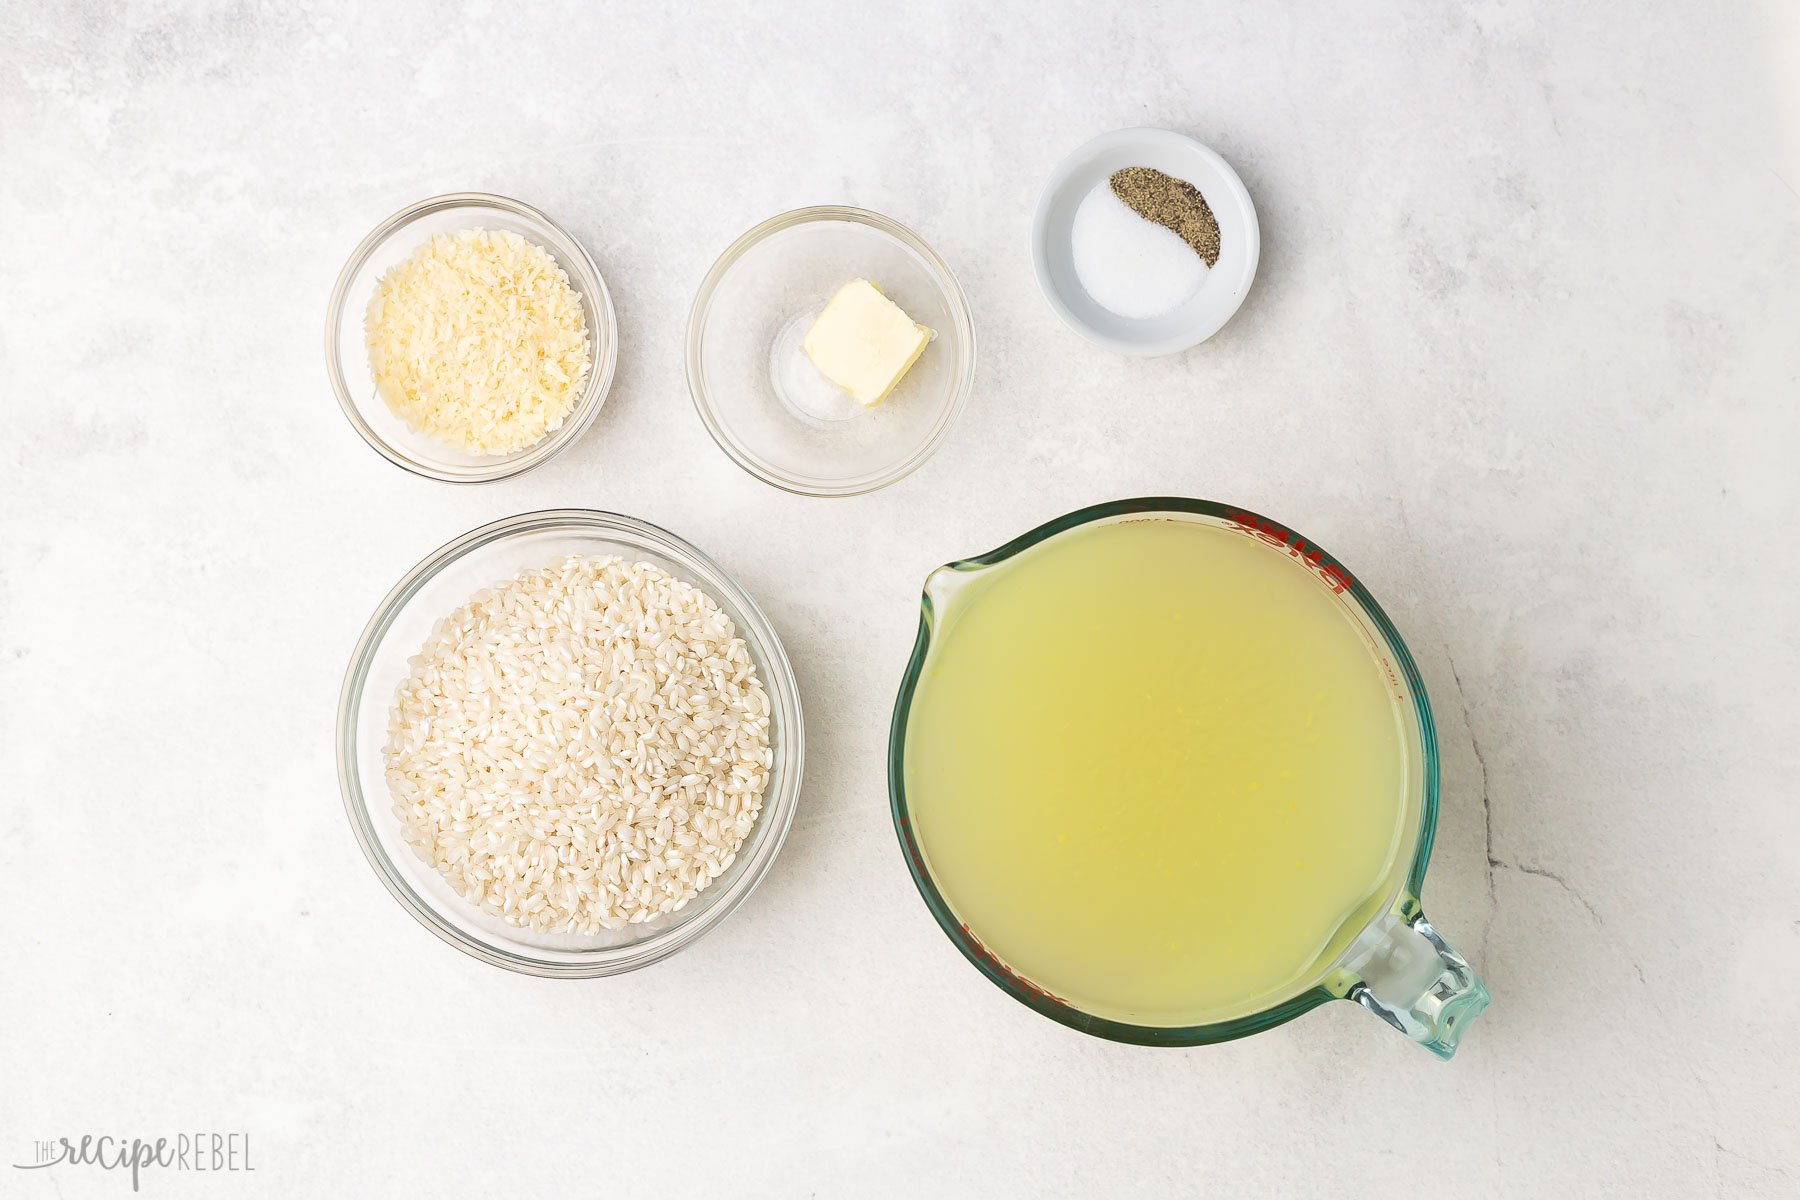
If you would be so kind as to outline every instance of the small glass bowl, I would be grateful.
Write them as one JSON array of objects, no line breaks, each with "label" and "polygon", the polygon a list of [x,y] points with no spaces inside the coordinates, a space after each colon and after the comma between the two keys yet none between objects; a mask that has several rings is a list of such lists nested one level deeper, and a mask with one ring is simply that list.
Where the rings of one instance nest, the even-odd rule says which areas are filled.
[{"label": "small glass bowl", "polygon": [[[383,884],[412,915],[440,938],[477,959],[518,972],[545,977],[580,978],[615,974],[646,966],[685,948],[728,916],[762,880],[782,846],[793,819],[801,785],[804,750],[803,721],[797,683],[776,633],[757,605],[720,566],[691,544],[655,526],[624,515],[566,508],[518,515],[480,527],[445,545],[411,570],[382,601],[354,650],[341,693],[336,735],[340,786],[354,834]],[[727,870],[679,910],[620,930],[593,935],[547,935],[507,923],[459,895],[406,841],[385,780],[383,752],[394,693],[437,621],[467,602],[475,592],[569,554],[618,555],[657,566],[711,595],[736,625],[770,699],[772,766],[759,817]]]},{"label": "small glass bowl", "polygon": [[[689,319],[686,374],[696,408],[710,435],[736,464],[769,484],[795,493],[816,496],[852,496],[887,486],[918,468],[941,444],[969,394],[974,372],[975,336],[966,298],[948,267],[916,234],[889,218],[860,209],[825,206],[792,211],[767,220],[740,237],[713,265],[699,288]],[[934,339],[889,397],[873,409],[863,409],[819,375],[798,347],[812,321],[843,284],[858,277],[874,282],[915,321],[935,331]]]},{"label": "small glass bowl", "polygon": [[[456,193],[425,199],[389,217],[362,241],[342,270],[330,300],[326,328],[326,360],[331,382],[345,415],[367,443],[389,461],[418,475],[453,483],[490,482],[514,476],[538,466],[578,439],[599,413],[612,382],[616,360],[617,324],[610,295],[592,258],[568,232],[538,210],[513,199],[484,193]],[[434,234],[480,229],[515,232],[550,253],[580,295],[590,340],[592,364],[579,396],[563,424],[537,444],[506,455],[473,456],[409,429],[376,392],[368,360],[364,327],[366,309],[381,276],[412,254]]]}]

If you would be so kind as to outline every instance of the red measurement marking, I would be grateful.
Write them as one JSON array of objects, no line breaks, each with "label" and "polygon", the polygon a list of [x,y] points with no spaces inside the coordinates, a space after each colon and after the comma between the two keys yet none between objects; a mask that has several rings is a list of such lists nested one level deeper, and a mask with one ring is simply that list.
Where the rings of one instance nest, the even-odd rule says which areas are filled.
[{"label": "red measurement marking", "polygon": [[960,927],[968,943],[974,950],[979,958],[996,972],[1021,990],[1046,999],[1064,1007],[1070,1007],[1065,1000],[1013,971],[1010,967],[991,953],[965,922]]},{"label": "red measurement marking", "polygon": [[900,816],[900,824],[904,834],[902,839],[904,848],[911,862],[921,877],[930,877],[910,826],[910,822],[906,816]]},{"label": "red measurement marking", "polygon": [[1342,567],[1326,558],[1321,550],[1309,544],[1296,533],[1279,524],[1246,512],[1234,512],[1226,518],[1227,525],[1267,544],[1284,550],[1309,568],[1336,593],[1340,594],[1352,586],[1354,581]]}]

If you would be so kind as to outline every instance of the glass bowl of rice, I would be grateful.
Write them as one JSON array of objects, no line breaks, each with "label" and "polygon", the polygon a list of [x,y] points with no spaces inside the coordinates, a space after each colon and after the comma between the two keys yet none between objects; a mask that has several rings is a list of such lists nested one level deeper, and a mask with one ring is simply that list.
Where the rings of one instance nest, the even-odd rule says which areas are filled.
[{"label": "glass bowl of rice", "polygon": [[[578,439],[599,413],[614,377],[618,329],[610,294],[591,256],[567,230],[533,207],[502,196],[471,192],[435,196],[407,207],[381,223],[359,245],[341,271],[330,300],[326,325],[326,364],[331,383],[343,412],[363,439],[387,460],[417,475],[453,483],[488,483],[520,474],[544,463]],[[587,339],[588,368],[567,399],[567,413],[535,442],[477,454],[417,427],[395,411],[379,391],[371,359],[367,326],[371,302],[388,274],[415,256],[435,237],[475,230],[519,236],[552,259],[578,297]]]},{"label": "glass bowl of rice", "polygon": [[[380,604],[355,647],[341,693],[336,732],[340,786],[354,834],[383,885],[406,910],[441,939],[479,960],[520,973],[557,978],[598,977],[645,967],[690,945],[734,911],[766,875],[790,829],[801,785],[805,735],[797,684],[781,643],[765,615],[725,570],[697,548],[660,528],[627,516],[590,510],[568,509],[521,514],[484,525],[442,547],[408,572]],[[402,683],[414,680],[426,645],[444,618],[505,581],[565,561],[569,556],[618,557],[628,564],[647,564],[708,597],[732,624],[766,697],[768,767],[759,812],[720,872],[677,908],[612,928],[573,932],[537,929],[462,894],[445,871],[422,856],[388,775],[390,743]]]}]

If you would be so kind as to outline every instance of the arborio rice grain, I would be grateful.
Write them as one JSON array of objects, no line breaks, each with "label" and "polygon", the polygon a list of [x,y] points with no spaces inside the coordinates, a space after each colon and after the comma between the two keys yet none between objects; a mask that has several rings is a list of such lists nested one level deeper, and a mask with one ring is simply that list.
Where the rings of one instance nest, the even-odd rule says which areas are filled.
[{"label": "arborio rice grain", "polygon": [[407,838],[462,896],[510,922],[536,931],[587,934],[616,929],[681,908],[728,867],[757,819],[772,760],[769,744],[770,705],[743,640],[712,598],[653,566],[612,557],[569,557],[480,593],[439,623],[398,690],[385,751],[387,781]]}]

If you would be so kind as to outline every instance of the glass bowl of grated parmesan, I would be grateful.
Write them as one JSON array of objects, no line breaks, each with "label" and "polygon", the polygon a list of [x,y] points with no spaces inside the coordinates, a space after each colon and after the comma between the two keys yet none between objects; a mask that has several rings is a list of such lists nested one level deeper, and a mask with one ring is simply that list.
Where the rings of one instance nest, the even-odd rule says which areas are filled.
[{"label": "glass bowl of grated parmesan", "polygon": [[486,483],[520,474],[546,461],[579,438],[599,413],[613,379],[618,331],[611,297],[594,261],[571,234],[543,213],[514,199],[484,193],[455,193],[419,201],[385,220],[359,244],[340,274],[330,300],[326,329],[326,360],[332,386],[345,415],[367,443],[390,462],[421,476],[454,483]]}]

